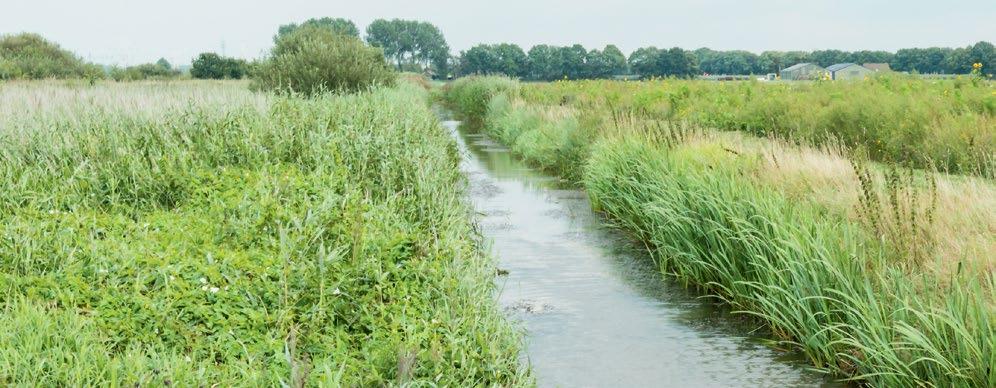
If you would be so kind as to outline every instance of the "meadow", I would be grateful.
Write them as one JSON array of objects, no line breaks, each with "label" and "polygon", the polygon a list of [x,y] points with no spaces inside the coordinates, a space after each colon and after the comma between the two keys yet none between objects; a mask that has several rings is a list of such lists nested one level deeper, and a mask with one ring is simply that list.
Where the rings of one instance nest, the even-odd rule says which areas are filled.
[{"label": "meadow", "polygon": [[428,90],[409,82],[341,96],[322,92],[310,98],[251,92],[244,81],[133,82],[21,81],[0,84],[0,385],[86,386],[95,385],[201,385],[205,382],[227,386],[361,386],[403,384],[457,386],[529,384],[529,375],[519,364],[520,337],[493,300],[495,267],[483,250],[466,200],[456,147],[428,105]]},{"label": "meadow", "polygon": [[[959,81],[929,82],[887,78],[860,83],[766,84],[663,80],[644,82],[588,81],[524,84],[502,77],[476,77],[457,80],[444,91],[441,98],[530,163],[579,184],[610,221],[644,243],[664,272],[729,304],[734,309],[765,323],[779,338],[778,347],[802,351],[815,366],[837,376],[876,386],[996,386],[996,329],[994,322],[996,235],[996,183],[991,180],[994,130],[991,85],[964,83],[946,95]],[[938,167],[948,173],[915,167]],[[903,131],[917,131],[915,136],[902,136]],[[900,132],[875,133],[881,128]]]},{"label": "meadow", "polygon": [[709,82],[663,79],[640,82],[585,81],[533,84],[523,90],[522,99],[530,104],[570,106],[581,110],[606,110],[616,121],[630,117],[655,122],[673,123],[684,122],[718,130],[739,131],[760,137],[773,137],[803,144],[839,146],[851,150],[859,150],[872,160],[954,173],[978,175],[993,178],[996,174],[996,88],[980,76],[964,76],[951,80],[925,80],[903,75],[881,75],[859,82]]}]

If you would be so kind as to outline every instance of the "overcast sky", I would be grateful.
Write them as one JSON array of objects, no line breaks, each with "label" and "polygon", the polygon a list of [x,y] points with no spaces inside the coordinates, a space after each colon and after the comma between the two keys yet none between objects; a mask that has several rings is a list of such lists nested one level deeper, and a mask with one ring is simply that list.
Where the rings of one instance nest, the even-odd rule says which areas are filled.
[{"label": "overcast sky", "polygon": [[402,18],[428,21],[440,26],[455,54],[478,43],[513,42],[527,49],[534,44],[582,44],[590,48],[616,43],[626,53],[643,46],[697,48],[762,50],[865,49],[893,51],[902,47],[965,46],[980,40],[996,41],[996,0],[964,0],[952,2],[914,0],[738,1],[734,0],[672,1],[629,0],[506,0],[498,1],[442,0],[269,1],[251,0],[4,0],[0,10],[0,33],[37,32],[90,60],[108,64],[130,64],[150,62],[162,56],[177,64],[185,64],[202,51],[216,51],[244,58],[260,57],[269,47],[278,25],[322,16],[343,17],[353,20],[362,31],[375,18]]}]

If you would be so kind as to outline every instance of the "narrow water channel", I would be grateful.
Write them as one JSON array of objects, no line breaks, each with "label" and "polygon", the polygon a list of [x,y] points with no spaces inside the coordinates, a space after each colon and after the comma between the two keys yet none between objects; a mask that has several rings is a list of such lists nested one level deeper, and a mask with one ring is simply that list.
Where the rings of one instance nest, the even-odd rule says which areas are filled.
[{"label": "narrow water channel", "polygon": [[806,369],[800,361],[761,345],[761,339],[750,334],[755,328],[664,278],[650,260],[618,233],[605,227],[582,191],[565,187],[558,179],[532,170],[512,156],[508,149],[477,131],[460,125],[458,121],[445,121],[464,153],[462,168],[470,181],[470,192],[482,230],[506,275],[498,277],[501,305],[522,324],[526,332],[526,362],[533,370],[540,386],[583,387],[757,387],[823,386],[825,378]]}]

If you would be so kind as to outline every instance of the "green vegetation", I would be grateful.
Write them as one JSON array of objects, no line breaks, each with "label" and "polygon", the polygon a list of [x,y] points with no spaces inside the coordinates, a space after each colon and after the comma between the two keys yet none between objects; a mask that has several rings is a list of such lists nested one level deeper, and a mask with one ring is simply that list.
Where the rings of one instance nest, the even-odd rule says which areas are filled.
[{"label": "green vegetation", "polygon": [[695,81],[661,80],[650,82],[626,82],[592,81],[533,85],[524,90],[523,98],[528,102],[547,106],[564,105],[581,110],[604,107],[609,117],[645,120],[649,124],[687,122],[704,127],[745,132],[762,137],[771,136],[805,144],[833,146],[839,144],[848,149],[859,149],[874,160],[922,168],[935,168],[944,171],[993,177],[996,172],[996,96],[990,83],[976,76],[956,80],[927,82],[909,77],[892,76],[874,78],[860,82],[779,83],[726,83]]},{"label": "green vegetation", "polygon": [[215,53],[202,53],[193,62],[190,70],[190,74],[193,78],[200,79],[241,79],[247,75],[249,65],[245,60],[223,57]]},{"label": "green vegetation", "polygon": [[369,44],[382,49],[385,56],[395,62],[399,71],[420,71],[424,69],[430,69],[435,75],[444,75],[448,72],[449,52],[449,47],[441,31],[434,24],[419,21],[395,19],[389,20],[379,19],[372,22],[366,29],[367,35],[366,39]]},{"label": "green vegetation", "polygon": [[0,385],[85,386],[89,385],[374,386],[401,384],[453,386],[514,385],[529,383],[518,363],[519,339],[493,301],[493,263],[482,252],[464,195],[456,148],[426,103],[427,91],[409,84],[346,96],[320,94],[308,99],[249,93],[242,82],[187,81],[166,83],[9,83],[0,88],[0,243]]},{"label": "green vegetation", "polygon": [[543,45],[534,46],[526,53],[519,45],[505,43],[477,45],[461,53],[457,59],[459,75],[500,74],[529,80],[600,79],[626,74],[637,75],[644,77],[674,77],[687,78],[705,73],[712,74],[735,74],[739,75],[777,73],[783,69],[799,63],[811,62],[824,66],[840,63],[888,63],[896,71],[928,73],[968,74],[973,70],[972,65],[978,63],[990,73],[996,66],[996,50],[990,42],[980,41],[974,45],[962,48],[901,49],[894,53],[883,51],[867,51],[846,52],[841,50],[793,51],[766,51],[758,55],[744,50],[720,51],[704,48],[688,51],[680,48],[660,49],[651,46],[637,49],[627,58],[612,44],[601,50],[587,50],[580,44],[562,47]]},{"label": "green vegetation", "polygon": [[[752,84],[733,86],[673,81],[644,83],[568,82],[519,86],[509,79],[488,77],[457,80],[444,95],[451,106],[484,122],[486,130],[532,164],[574,179],[586,189],[595,207],[646,244],[664,272],[704,290],[768,324],[784,346],[802,351],[819,368],[875,386],[996,386],[996,328],[992,320],[996,286],[991,259],[996,251],[996,241],[990,232],[996,227],[996,185],[988,179],[913,172],[843,157],[837,148],[819,149],[737,133],[708,131],[677,114],[667,121],[654,115],[697,110],[643,108],[636,104],[658,93],[663,102],[674,96],[680,104],[705,89],[713,99],[726,94],[765,93]],[[779,95],[808,93],[775,87]],[[907,87],[940,88],[901,81]],[[825,85],[807,86],[825,93]],[[884,86],[867,86],[869,94]]]},{"label": "green vegetation", "polygon": [[295,92],[309,95],[320,94],[327,91],[334,92],[353,92],[370,88],[377,85],[392,85],[397,75],[386,62],[380,49],[367,46],[357,38],[336,33],[324,27],[305,26],[279,38],[271,53],[271,57],[259,65],[253,74],[254,84],[257,88],[282,92]]},{"label": "green vegetation", "polygon": [[299,25],[295,23],[286,24],[279,27],[277,35],[274,36],[274,43],[278,42],[281,38],[303,27],[315,27],[326,28],[335,33],[350,36],[355,38],[359,38],[359,31],[354,23],[348,19],[340,18],[323,17],[317,19],[315,18],[309,19]]},{"label": "green vegetation", "polygon": [[25,33],[10,35],[0,35],[0,80],[7,79],[83,78],[104,78],[104,72],[99,66],[87,63],[72,53],[36,34]]},{"label": "green vegetation", "polygon": [[162,57],[155,63],[145,64],[120,68],[112,68],[110,71],[110,77],[116,81],[155,80],[159,80],[174,79],[180,77],[180,71],[173,68],[171,64]]}]

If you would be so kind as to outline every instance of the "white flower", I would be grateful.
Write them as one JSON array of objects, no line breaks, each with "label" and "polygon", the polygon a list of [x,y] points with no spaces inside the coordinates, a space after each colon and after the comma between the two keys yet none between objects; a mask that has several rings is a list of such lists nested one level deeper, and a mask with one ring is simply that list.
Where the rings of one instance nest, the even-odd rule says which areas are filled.
[{"label": "white flower", "polygon": [[332,293],[334,295],[340,295],[341,293],[340,289],[338,287],[334,289]]},{"label": "white flower", "polygon": [[211,293],[217,293],[219,290],[219,288],[217,287],[211,287],[210,290]]},{"label": "white flower", "polygon": [[206,284],[207,282],[206,278],[202,277],[198,280],[203,284]]},{"label": "white flower", "polygon": [[208,289],[208,288],[206,285],[201,287],[202,291],[207,291]]}]

